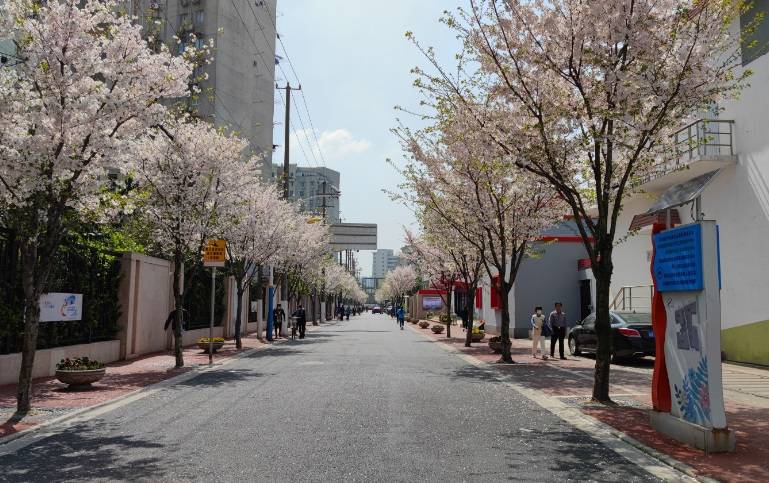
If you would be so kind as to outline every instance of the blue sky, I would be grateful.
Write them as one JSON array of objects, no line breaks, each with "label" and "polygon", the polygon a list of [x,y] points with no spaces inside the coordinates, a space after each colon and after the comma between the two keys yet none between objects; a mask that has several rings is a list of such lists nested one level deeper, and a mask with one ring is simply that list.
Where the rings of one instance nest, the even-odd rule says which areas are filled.
[{"label": "blue sky", "polygon": [[[448,63],[457,49],[457,42],[451,31],[438,21],[443,11],[464,4],[462,0],[392,0],[388,2],[369,0],[278,0],[278,30],[301,82],[327,166],[341,172],[341,209],[343,221],[378,223],[379,248],[399,249],[403,243],[403,226],[413,225],[414,218],[408,209],[390,200],[382,188],[395,189],[401,180],[397,171],[386,162],[387,157],[402,163],[399,145],[389,130],[396,125],[396,117],[409,125],[418,125],[418,120],[393,108],[397,105],[418,109],[419,95],[412,85],[413,77],[409,71],[413,66],[425,66],[425,61],[415,47],[405,39],[405,31],[413,31],[421,43],[434,46]],[[305,166],[316,166],[304,134],[296,132],[291,147],[292,161]],[[275,143],[283,145],[283,106],[276,97]],[[359,252],[358,257],[364,275],[371,272],[371,252]],[[281,65],[293,83],[294,79],[287,61],[283,60]],[[294,110],[292,122],[297,131],[302,129]],[[282,162],[283,153],[280,147],[273,158]],[[308,161],[296,143],[303,144]],[[310,130],[309,121],[304,117],[305,127]],[[280,84],[285,84],[279,69]],[[284,54],[278,45],[278,56]],[[314,143],[315,137],[309,133],[310,140]]]}]

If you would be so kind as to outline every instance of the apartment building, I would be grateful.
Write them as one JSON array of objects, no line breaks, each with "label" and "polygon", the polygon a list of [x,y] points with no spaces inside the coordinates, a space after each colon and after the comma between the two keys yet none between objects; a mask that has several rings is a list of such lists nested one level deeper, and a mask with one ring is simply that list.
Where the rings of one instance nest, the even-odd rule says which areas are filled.
[{"label": "apartment building", "polygon": [[[325,208],[326,219],[329,224],[340,223],[339,193],[340,181],[340,172],[324,167],[302,167],[295,164],[289,164],[289,199],[293,201],[299,201],[301,208],[304,212],[322,215]],[[283,183],[283,164],[273,164],[270,174],[270,180],[276,183]]]},{"label": "apartment building", "polygon": [[199,82],[201,94],[189,100],[190,111],[218,126],[225,126],[235,131],[250,143],[250,155],[258,155],[262,160],[262,173],[268,174],[273,148],[273,117],[275,97],[276,31],[276,0],[156,0],[126,0],[126,9],[143,27],[145,35],[165,44],[175,53],[183,52],[189,45],[201,46],[214,39],[213,62],[197,69],[195,77],[200,79],[204,73],[208,78]]},{"label": "apartment building", "polygon": [[384,278],[387,273],[396,267],[401,264],[401,258],[395,255],[393,249],[378,249],[373,253],[372,272],[372,278]]}]

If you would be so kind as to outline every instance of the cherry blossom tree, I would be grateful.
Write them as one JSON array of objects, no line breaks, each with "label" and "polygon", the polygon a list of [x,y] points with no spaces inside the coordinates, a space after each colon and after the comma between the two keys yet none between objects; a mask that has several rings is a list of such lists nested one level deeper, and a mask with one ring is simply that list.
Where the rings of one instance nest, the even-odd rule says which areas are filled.
[{"label": "cherry blossom tree", "polygon": [[438,219],[481,254],[484,267],[501,301],[501,317],[500,334],[502,349],[501,362],[511,363],[509,330],[510,322],[509,294],[513,286],[522,260],[534,250],[532,243],[545,228],[562,219],[564,207],[556,195],[547,184],[505,161],[500,150],[488,145],[485,135],[477,130],[472,130],[465,111],[459,112],[445,108],[444,100],[429,94],[428,103],[432,102],[435,113],[435,125],[417,132],[404,128],[396,130],[411,160],[401,172],[407,181],[402,185],[401,197],[419,207],[422,212]]},{"label": "cherry blossom tree", "polygon": [[593,399],[609,403],[609,369],[611,350],[609,298],[618,221],[623,199],[635,189],[654,166],[670,154],[670,134],[698,112],[711,108],[718,100],[738,93],[750,71],[739,69],[740,41],[730,29],[744,3],[679,0],[628,0],[605,2],[586,2],[578,0],[471,0],[469,9],[443,18],[464,43],[458,68],[453,75],[438,64],[431,50],[422,49],[436,68],[434,76],[419,72],[422,86],[446,100],[454,110],[463,111],[472,124],[468,129],[486,134],[488,145],[503,152],[507,161],[546,181],[568,205],[575,218],[596,279],[596,329],[598,340]]},{"label": "cherry blossom tree", "polygon": [[24,61],[13,68],[0,69],[0,98],[4,101],[0,119],[0,199],[10,228],[19,234],[22,248],[22,283],[25,297],[23,346],[17,398],[18,412],[25,413],[30,410],[33,367],[39,327],[39,299],[47,286],[52,258],[67,228],[67,221],[76,210],[93,205],[107,178],[105,167],[119,168],[128,163],[137,137],[148,127],[162,119],[165,110],[159,100],[184,96],[192,67],[184,60],[170,55],[166,48],[154,53],[148,49],[139,28],[127,16],[117,16],[116,2],[91,0],[67,0],[41,3],[24,0],[7,0],[0,8],[0,37],[16,39],[18,56]]},{"label": "cherry blossom tree", "polygon": [[411,293],[417,288],[418,282],[418,276],[414,267],[408,265],[406,266],[399,266],[387,273],[383,282],[382,295],[389,299],[391,299],[397,304],[402,304],[404,296]]},{"label": "cherry blossom tree", "polygon": [[267,185],[258,180],[258,175],[247,180],[241,191],[232,194],[238,199],[231,203],[227,203],[222,219],[223,225],[222,232],[227,241],[227,272],[235,278],[237,296],[236,301],[235,338],[237,348],[242,348],[241,334],[242,330],[241,306],[245,289],[258,274],[261,267],[274,263],[280,259],[281,252],[290,246],[293,234],[290,225],[275,221],[288,219],[295,214],[293,206],[280,198],[280,194],[274,184]]},{"label": "cherry blossom tree", "polygon": [[220,235],[228,220],[225,214],[233,212],[233,204],[241,203],[240,193],[250,189],[256,183],[253,165],[244,162],[241,155],[246,146],[246,142],[234,136],[222,133],[210,124],[195,118],[170,119],[151,130],[138,151],[135,174],[138,183],[147,190],[147,199],[144,208],[154,227],[157,239],[172,257],[174,262],[173,285],[175,316],[173,326],[176,367],[184,366],[182,347],[183,288],[184,255],[190,252],[199,256],[207,240],[213,235]]}]

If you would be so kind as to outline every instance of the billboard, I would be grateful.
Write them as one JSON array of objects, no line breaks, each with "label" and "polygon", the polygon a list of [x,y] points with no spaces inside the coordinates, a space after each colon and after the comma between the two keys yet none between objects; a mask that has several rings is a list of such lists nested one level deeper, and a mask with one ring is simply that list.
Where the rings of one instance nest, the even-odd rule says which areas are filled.
[{"label": "billboard", "polygon": [[377,250],[377,224],[349,223],[339,223],[330,225],[331,239],[330,247],[332,251],[355,250]]},{"label": "billboard", "polygon": [[441,296],[422,296],[422,309],[426,311],[440,311],[443,306],[443,302]]}]

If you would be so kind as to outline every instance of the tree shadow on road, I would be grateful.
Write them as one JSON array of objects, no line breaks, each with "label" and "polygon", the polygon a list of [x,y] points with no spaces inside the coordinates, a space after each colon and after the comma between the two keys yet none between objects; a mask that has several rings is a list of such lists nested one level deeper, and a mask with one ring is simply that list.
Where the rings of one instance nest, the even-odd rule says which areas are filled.
[{"label": "tree shadow on road", "polygon": [[479,369],[472,366],[468,366],[454,371],[450,376],[452,380],[470,380],[471,382],[498,383],[502,382],[498,379],[498,375],[493,374],[492,372]]},{"label": "tree shadow on road", "polygon": [[238,369],[222,369],[201,373],[188,380],[176,383],[175,386],[186,387],[197,387],[195,388],[230,386],[236,383],[249,381],[263,376],[264,374],[250,370]]},{"label": "tree shadow on road", "polygon": [[138,450],[156,455],[161,454],[165,448],[162,444],[134,436],[112,436],[107,433],[122,431],[119,425],[100,425],[98,429],[94,428],[94,424],[79,424],[68,428],[66,432],[43,439],[15,453],[0,456],[0,465],[2,472],[0,479],[11,482],[44,481],[79,481],[91,479],[99,479],[109,481],[146,479],[152,481],[162,480],[169,462],[164,462],[156,456],[130,459],[126,456]]}]

